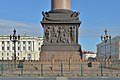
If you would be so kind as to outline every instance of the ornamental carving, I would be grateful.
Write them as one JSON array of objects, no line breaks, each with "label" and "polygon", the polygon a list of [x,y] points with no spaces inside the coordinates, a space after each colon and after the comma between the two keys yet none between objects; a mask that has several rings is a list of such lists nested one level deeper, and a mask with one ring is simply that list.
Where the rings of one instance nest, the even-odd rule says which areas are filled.
[{"label": "ornamental carving", "polygon": [[[80,13],[78,12],[69,11],[69,10],[54,10],[49,12],[45,12],[43,10],[42,15],[43,15],[43,20],[41,20],[46,22],[53,22],[53,21],[56,22],[56,21],[59,21],[59,22],[66,22],[67,21],[67,22],[79,22],[79,17],[78,17]],[[60,12],[60,13],[59,13]],[[54,13],[54,14],[53,13]],[[66,14],[67,13],[67,14]],[[53,15],[54,15],[54,16]],[[63,17],[64,16],[64,17]]]},{"label": "ornamental carving", "polygon": [[67,44],[76,43],[76,27],[75,26],[63,25],[51,25],[53,26],[49,25],[47,26],[45,26],[44,29],[45,38],[45,42],[50,43],[55,43],[53,44],[60,43],[66,43]]}]

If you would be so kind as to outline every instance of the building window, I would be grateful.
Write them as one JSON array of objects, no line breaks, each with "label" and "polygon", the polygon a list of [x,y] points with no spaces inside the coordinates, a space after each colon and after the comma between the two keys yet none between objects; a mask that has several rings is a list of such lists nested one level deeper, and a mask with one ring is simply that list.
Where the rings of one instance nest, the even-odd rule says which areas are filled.
[{"label": "building window", "polygon": [[41,45],[41,43],[38,44]]},{"label": "building window", "polygon": [[9,53],[7,53],[7,56],[9,56]]},{"label": "building window", "polygon": [[7,57],[7,60],[9,60],[9,57]]},{"label": "building window", "polygon": [[40,52],[41,48],[41,47],[39,47],[38,49]]},{"label": "building window", "polygon": [[27,59],[30,60],[31,60],[32,57],[31,54],[28,54]]},{"label": "building window", "polygon": [[[14,59],[13,56],[11,56],[12,60]],[[12,54],[13,54],[13,53],[12,52]]]},{"label": "building window", "polygon": [[23,44],[25,44],[25,41],[23,41]]},{"label": "building window", "polygon": [[2,50],[4,50],[4,46],[2,46]]},{"label": "building window", "polygon": [[18,50],[20,50],[20,47],[18,45]]},{"label": "building window", "polygon": [[7,42],[8,46],[10,42],[8,40]]},{"label": "building window", "polygon": [[25,47],[23,47],[23,50],[25,50]]},{"label": "building window", "polygon": [[31,44],[31,41],[28,41],[28,44]]},{"label": "building window", "polygon": [[3,60],[4,60],[3,56],[2,59]]},{"label": "building window", "polygon": [[29,45],[28,50],[31,50],[31,47]]},{"label": "building window", "polygon": [[4,41],[2,41],[2,44],[4,44]]},{"label": "building window", "polygon": [[5,53],[2,53],[2,57],[4,54]]},{"label": "building window", "polygon": [[14,46],[13,49],[14,51]]},{"label": "building window", "polygon": [[9,50],[9,47],[7,47],[7,50]]},{"label": "building window", "polygon": [[20,41],[18,41],[18,44],[20,44]]},{"label": "building window", "polygon": [[19,57],[19,52],[18,55]]}]

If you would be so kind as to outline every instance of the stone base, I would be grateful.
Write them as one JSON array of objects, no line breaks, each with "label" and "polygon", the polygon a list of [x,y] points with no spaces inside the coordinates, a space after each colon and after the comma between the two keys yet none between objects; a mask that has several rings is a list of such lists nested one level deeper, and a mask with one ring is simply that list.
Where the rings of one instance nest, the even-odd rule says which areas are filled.
[{"label": "stone base", "polygon": [[41,52],[40,59],[41,60],[50,60],[54,58],[54,60],[69,60],[71,57],[71,60],[81,60],[80,53],[81,52]]},{"label": "stone base", "polygon": [[80,45],[76,44],[77,45],[42,45],[41,50],[41,52],[80,52],[81,50],[81,49]]},{"label": "stone base", "polygon": [[40,60],[50,60],[54,58],[54,60],[69,60],[71,58],[73,60],[81,60],[81,49],[80,45],[64,45],[66,46],[60,45],[62,46],[58,45],[60,46],[56,45],[43,45],[41,49],[40,58]]},{"label": "stone base", "polygon": [[73,60],[81,60],[81,46],[77,44],[75,45],[42,45],[41,50],[40,56],[40,60],[53,60],[51,59],[58,60],[69,60],[71,58]]}]

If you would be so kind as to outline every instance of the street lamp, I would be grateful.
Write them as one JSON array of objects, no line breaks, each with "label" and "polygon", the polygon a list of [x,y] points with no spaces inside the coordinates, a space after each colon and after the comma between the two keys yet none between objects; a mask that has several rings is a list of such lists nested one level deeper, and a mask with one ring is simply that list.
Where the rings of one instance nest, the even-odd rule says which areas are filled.
[{"label": "street lamp", "polygon": [[11,40],[14,44],[14,52],[13,56],[14,64],[14,68],[16,68],[16,63],[17,59],[16,54],[16,41],[17,43],[20,39],[20,35],[17,36],[16,34],[16,30],[14,28],[13,33],[13,35],[10,35],[10,42]]},{"label": "street lamp", "polygon": [[109,39],[110,43],[110,53],[109,58],[111,59],[111,35],[108,35],[106,28],[104,32],[105,32],[104,36],[101,35],[101,41],[105,42],[105,63],[106,65],[106,60],[108,57],[106,56],[107,52],[106,49],[106,45]]}]

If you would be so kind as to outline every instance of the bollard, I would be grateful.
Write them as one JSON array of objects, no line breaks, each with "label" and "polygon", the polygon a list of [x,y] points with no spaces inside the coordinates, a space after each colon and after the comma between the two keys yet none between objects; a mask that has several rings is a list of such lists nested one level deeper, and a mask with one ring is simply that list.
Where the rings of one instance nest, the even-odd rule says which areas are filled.
[{"label": "bollard", "polygon": [[21,76],[23,76],[23,68],[21,68]]},{"label": "bollard", "polygon": [[43,76],[43,64],[41,64],[41,76]]},{"label": "bollard", "polygon": [[13,70],[14,72],[13,68],[13,64],[11,64],[11,76],[13,76]]},{"label": "bollard", "polygon": [[101,76],[103,76],[103,74],[102,63],[101,64]]},{"label": "bollard", "polygon": [[71,69],[71,56],[69,59],[69,72]]},{"label": "bollard", "polygon": [[118,76],[118,74],[115,75]]},{"label": "bollard", "polygon": [[61,76],[63,76],[63,64],[61,62]]},{"label": "bollard", "polygon": [[83,76],[82,64],[80,66],[81,71],[80,69],[80,72],[81,76]]},{"label": "bollard", "polygon": [[3,64],[1,64],[1,76],[3,76]]},{"label": "bollard", "polygon": [[89,62],[88,65],[88,67],[92,67],[92,62]]}]

